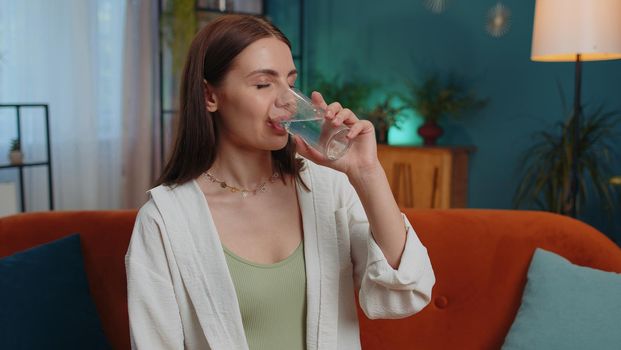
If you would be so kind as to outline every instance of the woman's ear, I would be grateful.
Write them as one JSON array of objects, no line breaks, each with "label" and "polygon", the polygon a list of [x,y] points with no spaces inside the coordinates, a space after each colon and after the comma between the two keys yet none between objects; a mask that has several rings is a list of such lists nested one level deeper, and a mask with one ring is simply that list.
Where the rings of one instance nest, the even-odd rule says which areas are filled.
[{"label": "woman's ear", "polygon": [[218,108],[217,103],[217,97],[215,91],[215,89],[205,80],[203,80],[203,85],[204,97],[208,112],[216,112]]}]

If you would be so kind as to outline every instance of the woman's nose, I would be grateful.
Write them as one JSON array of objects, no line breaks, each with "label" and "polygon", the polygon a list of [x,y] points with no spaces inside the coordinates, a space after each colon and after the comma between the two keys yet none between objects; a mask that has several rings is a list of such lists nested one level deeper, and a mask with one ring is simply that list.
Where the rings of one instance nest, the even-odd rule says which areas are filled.
[{"label": "woman's nose", "polygon": [[277,97],[275,101],[275,106],[279,108],[283,108],[289,110],[289,109],[294,107],[295,101],[294,97],[292,96],[291,92],[287,87],[287,89],[281,92]]}]

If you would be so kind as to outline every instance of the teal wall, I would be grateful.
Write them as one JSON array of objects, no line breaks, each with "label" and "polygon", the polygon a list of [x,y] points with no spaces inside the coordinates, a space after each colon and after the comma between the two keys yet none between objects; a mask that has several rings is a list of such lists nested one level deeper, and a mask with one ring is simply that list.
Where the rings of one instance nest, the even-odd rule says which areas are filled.
[{"label": "teal wall", "polygon": [[[506,35],[500,38],[492,38],[485,30],[486,13],[497,1],[449,1],[447,10],[439,15],[430,12],[417,0],[372,1],[368,0],[307,0],[305,11],[306,30],[304,75],[315,69],[329,76],[338,74],[342,77],[356,76],[380,81],[390,90],[405,91],[403,83],[408,79],[415,79],[430,70],[454,70],[470,79],[478,95],[491,98],[487,108],[456,121],[445,121],[446,131],[439,143],[450,145],[473,145],[478,148],[471,161],[469,188],[469,206],[477,208],[511,208],[512,197],[518,180],[517,165],[519,156],[532,142],[531,136],[534,132],[548,128],[564,118],[556,82],[562,86],[569,106],[573,98],[574,63],[542,63],[529,61],[534,7],[535,0],[508,0],[503,2],[512,11],[512,27]],[[611,109],[621,109],[621,61],[583,63],[583,101],[586,106],[603,103]],[[271,0],[268,7],[269,14],[288,33],[296,33],[297,17],[289,15],[293,1]],[[621,223],[609,224],[598,206],[592,206],[583,218],[621,243]],[[412,136],[411,143],[421,142],[414,135],[419,120],[414,120],[402,130]],[[394,142],[396,133],[392,129],[390,140]],[[621,208],[616,208],[617,216],[621,218]],[[617,171],[621,174],[621,166],[616,166]],[[295,46],[298,38],[292,38]]]}]

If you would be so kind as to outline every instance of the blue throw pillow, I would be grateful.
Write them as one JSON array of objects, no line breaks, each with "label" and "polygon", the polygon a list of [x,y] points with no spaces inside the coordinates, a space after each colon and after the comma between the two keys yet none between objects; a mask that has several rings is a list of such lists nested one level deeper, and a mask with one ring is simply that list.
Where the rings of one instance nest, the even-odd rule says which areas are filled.
[{"label": "blue throw pillow", "polygon": [[111,349],[102,330],[95,306],[90,296],[86,275],[83,265],[79,234],[71,236],[0,259],[0,349]]},{"label": "blue throw pillow", "polygon": [[502,348],[507,350],[518,349],[561,349],[565,350],[582,349],[621,349],[621,274],[574,265],[563,257],[541,249],[537,249],[531,262],[520,308]]}]

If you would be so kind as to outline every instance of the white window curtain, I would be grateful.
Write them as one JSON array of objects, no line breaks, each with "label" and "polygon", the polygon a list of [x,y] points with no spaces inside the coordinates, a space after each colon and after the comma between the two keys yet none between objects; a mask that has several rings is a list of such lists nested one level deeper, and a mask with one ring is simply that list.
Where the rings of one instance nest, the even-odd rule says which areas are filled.
[{"label": "white window curtain", "polygon": [[[152,177],[153,167],[150,152],[136,146],[145,127],[148,133],[142,141],[149,146],[153,139],[150,135],[154,109],[153,79],[150,75],[155,69],[153,50],[154,34],[150,31],[143,39],[148,42],[149,52],[142,52],[125,38],[136,41],[137,22],[154,20],[153,12],[141,14],[131,8],[151,5],[152,1],[110,0],[0,0],[0,103],[49,103],[55,205],[57,209],[111,209],[140,206]],[[45,156],[42,135],[43,124],[33,116],[22,121],[22,146],[27,160],[36,161]],[[45,171],[31,171],[25,179],[27,210],[45,210],[47,206]],[[15,136],[14,119],[0,116],[0,157],[8,152],[8,141]],[[147,72],[136,70],[136,59],[146,58]],[[138,91],[134,83],[138,77],[143,84]],[[140,169],[136,177],[133,167]],[[136,154],[143,159],[135,160]],[[155,20],[149,28],[157,25]]]}]

